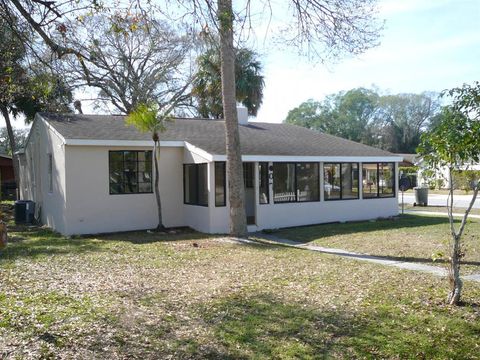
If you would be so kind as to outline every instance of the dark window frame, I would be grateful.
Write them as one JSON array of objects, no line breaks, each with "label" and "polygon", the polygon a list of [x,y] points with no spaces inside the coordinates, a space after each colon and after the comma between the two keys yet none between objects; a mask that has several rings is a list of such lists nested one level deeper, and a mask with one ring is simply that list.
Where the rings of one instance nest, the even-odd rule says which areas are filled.
[{"label": "dark window frame", "polygon": [[[127,195],[148,194],[152,194],[154,189],[153,180],[153,154],[152,150],[109,150],[108,155],[108,161],[109,165],[108,169],[109,183],[108,181],[109,189],[109,195]],[[135,164],[136,162],[137,184],[137,192],[112,192],[110,179],[111,169],[111,163],[110,158],[112,153],[122,153],[123,158],[122,162],[123,166],[123,173],[125,170],[125,152],[136,153],[136,157]],[[151,191],[139,191],[138,172],[139,174],[138,167],[139,162],[138,157],[138,153],[145,153],[145,159],[147,153],[150,153],[152,161],[150,175],[150,185]],[[140,183],[145,183],[144,181]]]},{"label": "dark window frame", "polygon": [[[396,196],[396,163],[394,162],[363,162],[362,165],[362,199],[368,200],[373,199],[382,199],[395,198]],[[366,164],[370,164],[371,165],[376,164],[376,187],[377,189],[376,196],[369,196],[365,197],[363,193],[363,165]],[[379,187],[380,181],[380,164],[389,164],[393,165],[392,178],[392,194],[387,196],[381,196],[380,191],[380,185]]]},{"label": "dark window frame", "polygon": [[[207,207],[209,206],[208,185],[208,183],[206,187],[207,196],[207,200],[206,204],[203,204],[199,203],[200,184],[199,179],[199,174],[200,172],[198,171],[199,167],[204,166],[205,166],[207,173],[207,184],[208,182],[208,163],[194,163],[192,164],[183,164],[183,201],[184,205]],[[186,202],[186,186],[185,169],[187,166],[191,166],[195,169],[195,173],[196,195],[196,202]]]},{"label": "dark window frame", "polygon": [[[356,162],[324,162],[322,167],[323,173],[323,178],[324,184],[323,193],[324,201],[338,201],[359,200],[360,198],[360,177],[358,174],[358,189],[357,196],[355,199],[354,197],[348,198],[343,198],[343,187],[342,164],[356,164],[358,172],[360,172],[360,163]],[[325,176],[324,169],[326,164],[340,165],[340,198],[327,199],[325,196]],[[363,187],[362,190],[363,192]]]},{"label": "dark window frame", "polygon": [[[272,162],[272,166],[274,170],[275,164],[294,164],[294,178],[295,200],[289,201],[275,201],[275,185],[274,187],[275,179],[275,171],[273,171],[273,203],[276,204],[304,203],[315,202],[321,202],[320,189],[320,162],[311,162],[305,161],[303,162]],[[318,168],[317,173],[317,179],[318,199],[314,200],[298,201],[298,193],[297,168],[297,164],[317,164]]]},{"label": "dark window frame", "polygon": [[[214,173],[215,193],[215,207],[225,207],[226,205],[226,189],[227,191],[226,184],[226,162],[224,161],[218,161],[214,162]],[[217,168],[217,164],[223,164],[223,190],[224,188],[223,197],[223,204],[217,204],[216,193],[216,186]]]},{"label": "dark window frame", "polygon": [[[259,195],[258,200],[259,205],[269,205],[270,203],[270,187],[269,176],[270,172],[269,167],[270,167],[269,162],[258,162],[258,197]],[[267,188],[266,197],[267,202],[263,204],[260,200],[260,194],[261,196],[260,190],[261,186],[262,176],[260,169],[260,166],[266,166],[266,180],[265,178]]]}]

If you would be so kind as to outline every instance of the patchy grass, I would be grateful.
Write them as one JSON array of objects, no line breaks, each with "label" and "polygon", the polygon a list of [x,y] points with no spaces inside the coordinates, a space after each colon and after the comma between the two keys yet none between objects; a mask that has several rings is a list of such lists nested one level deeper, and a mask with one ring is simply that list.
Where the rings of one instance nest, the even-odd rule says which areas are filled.
[{"label": "patchy grass", "polygon": [[[275,232],[276,236],[283,237],[303,243],[312,243],[322,246],[342,249],[376,256],[387,257],[393,260],[427,263],[435,262],[439,266],[447,263],[450,237],[448,218],[444,217],[408,215],[393,219],[339,224],[327,224],[280,230]],[[465,254],[463,261],[463,269],[464,273],[480,272],[480,221],[473,219],[467,225],[463,237],[463,250]],[[455,224],[459,226],[459,219]]]},{"label": "patchy grass", "polygon": [[[18,228],[10,234],[14,240],[0,254],[0,358],[208,358],[212,359],[373,358],[476,358],[480,350],[480,284],[466,282],[463,307],[444,306],[447,289],[446,281],[426,274],[406,271],[295,249],[263,245],[242,245],[192,232],[169,234],[139,232],[73,239],[68,239],[44,229]],[[429,225],[418,223],[411,217],[409,229],[421,231],[443,225],[434,217]],[[393,225],[400,229],[398,222],[365,223],[369,235]],[[355,232],[346,224],[335,226],[346,229],[344,236],[352,236]]]},{"label": "patchy grass", "polygon": [[[404,207],[405,210],[418,211],[424,211],[441,212],[447,214],[447,207],[445,206],[414,206],[410,204],[405,204]],[[457,213],[464,214],[466,209],[464,208],[454,208],[452,212]],[[480,215],[480,209],[478,208],[472,208],[470,214],[476,215]],[[401,212],[401,206],[400,204],[399,209]]]}]

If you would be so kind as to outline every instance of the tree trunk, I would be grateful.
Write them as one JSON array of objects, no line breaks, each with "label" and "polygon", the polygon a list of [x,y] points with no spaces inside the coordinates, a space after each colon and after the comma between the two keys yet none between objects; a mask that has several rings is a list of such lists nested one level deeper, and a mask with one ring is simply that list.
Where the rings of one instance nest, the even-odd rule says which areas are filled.
[{"label": "tree trunk", "polygon": [[16,189],[17,199],[19,199],[20,181],[19,171],[18,156],[15,154],[16,148],[15,140],[13,130],[10,119],[10,116],[7,108],[2,106],[1,109],[2,115],[5,121],[7,129],[9,140],[10,147],[12,152],[12,160],[13,164],[14,176],[16,184]]},{"label": "tree trunk", "polygon": [[226,137],[227,169],[230,212],[230,219],[229,228],[231,236],[242,237],[247,236],[247,229],[245,203],[245,192],[243,180],[243,171],[241,155],[240,139],[236,106],[235,79],[235,58],[233,42],[233,12],[231,0],[218,0],[218,11],[217,15],[219,24],[221,59],[221,69],[223,112],[225,121]]},{"label": "tree trunk", "polygon": [[450,290],[447,301],[451,305],[458,305],[460,301],[463,283],[460,277],[460,236],[453,236],[453,245],[450,263],[449,268],[449,276]]},{"label": "tree trunk", "polygon": [[158,221],[157,230],[162,230],[164,229],[162,217],[161,202],[159,187],[159,174],[158,157],[157,155],[159,147],[158,144],[158,140],[154,140],[154,152],[153,157],[155,172],[155,188],[154,190],[156,198],[158,215]]}]

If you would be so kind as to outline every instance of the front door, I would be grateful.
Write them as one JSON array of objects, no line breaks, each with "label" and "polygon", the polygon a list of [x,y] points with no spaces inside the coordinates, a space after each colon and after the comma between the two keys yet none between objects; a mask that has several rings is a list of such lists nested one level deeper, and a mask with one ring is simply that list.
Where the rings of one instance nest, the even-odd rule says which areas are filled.
[{"label": "front door", "polygon": [[245,191],[245,204],[247,220],[247,225],[253,225],[256,223],[255,216],[255,191],[254,184],[255,186],[254,179],[254,162],[245,162],[243,164],[243,168]]}]

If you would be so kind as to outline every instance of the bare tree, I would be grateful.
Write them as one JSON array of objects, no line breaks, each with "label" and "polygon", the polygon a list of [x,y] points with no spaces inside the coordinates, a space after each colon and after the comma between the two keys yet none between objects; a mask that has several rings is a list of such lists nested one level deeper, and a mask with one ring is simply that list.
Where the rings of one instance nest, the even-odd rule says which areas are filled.
[{"label": "bare tree", "polygon": [[128,13],[117,12],[112,16],[98,15],[85,18],[77,28],[86,35],[79,39],[70,35],[69,45],[90,56],[82,67],[77,57],[70,57],[67,62],[68,73],[73,74],[71,82],[79,86],[90,86],[99,90],[98,101],[104,105],[113,104],[120,113],[130,114],[138,105],[154,101],[160,109],[174,102],[179,106],[189,103],[190,96],[186,91],[191,81],[188,55],[192,47],[192,39],[187,34],[179,36],[179,30],[171,28],[165,23],[141,14],[132,15]]}]

